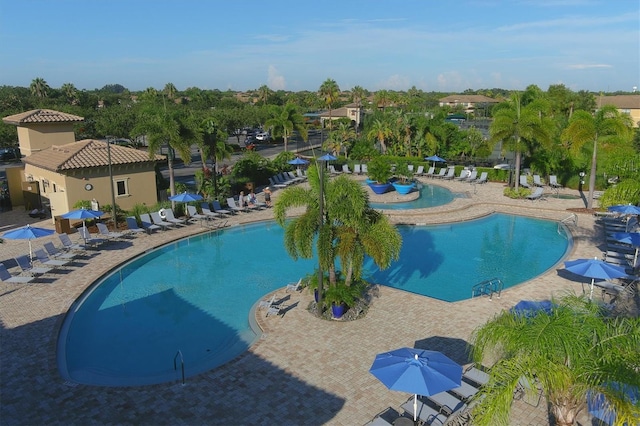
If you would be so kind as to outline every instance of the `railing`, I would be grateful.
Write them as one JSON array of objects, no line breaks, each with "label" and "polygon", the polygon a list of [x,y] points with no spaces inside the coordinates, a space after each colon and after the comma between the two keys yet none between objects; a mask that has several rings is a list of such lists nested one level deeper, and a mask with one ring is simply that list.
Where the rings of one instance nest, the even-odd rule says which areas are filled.
[{"label": "railing", "polygon": [[578,218],[577,214],[573,213],[559,222],[558,221],[557,232],[559,235],[566,236],[566,233],[562,227],[562,225],[572,224],[577,227],[578,222]]},{"label": "railing", "polygon": [[486,280],[474,285],[472,288],[472,298],[475,297],[485,295],[489,296],[489,299],[492,300],[493,295],[497,294],[499,299],[503,288],[503,282],[498,278],[491,278],[493,279]]},{"label": "railing", "polygon": [[174,358],[174,370],[177,370],[177,360],[180,356],[181,368],[182,385],[185,385],[185,374],[184,359],[182,354],[180,350],[178,350]]}]

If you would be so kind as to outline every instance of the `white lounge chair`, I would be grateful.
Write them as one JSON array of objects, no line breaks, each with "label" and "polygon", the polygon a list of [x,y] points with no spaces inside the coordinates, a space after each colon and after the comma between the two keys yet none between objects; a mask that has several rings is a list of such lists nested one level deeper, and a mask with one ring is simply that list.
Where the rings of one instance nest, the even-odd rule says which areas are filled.
[{"label": "white lounge chair", "polygon": [[543,190],[544,191],[542,187],[536,187],[534,191],[529,195],[528,194],[527,199],[534,201],[542,199],[543,194]]},{"label": "white lounge chair", "polygon": [[468,169],[464,169],[460,172],[459,176],[455,177],[456,180],[463,181],[467,180],[470,176],[472,172],[472,171]]},{"label": "white lounge chair", "polygon": [[302,181],[306,181],[308,178],[300,168],[296,169],[296,173],[298,177],[302,179]]},{"label": "white lounge chair", "polygon": [[247,210],[243,208],[238,207],[235,202],[235,199],[232,197],[228,198],[227,199],[227,203],[229,211],[230,210],[233,212],[246,212]]},{"label": "white lounge chair", "polygon": [[86,246],[82,244],[79,244],[73,243],[69,236],[67,234],[63,233],[64,234],[58,234],[58,236],[63,246],[66,250],[75,251],[84,251],[86,250]]},{"label": "white lounge chair", "polygon": [[176,218],[172,209],[171,208],[167,208],[165,209],[164,210],[165,220],[176,225],[181,226],[186,226],[188,222],[184,219],[180,219]]},{"label": "white lounge chair", "polygon": [[521,175],[519,179],[520,186],[526,188],[530,188],[530,186],[527,180],[527,176],[525,175]]},{"label": "white lounge chair", "polygon": [[287,292],[292,291],[299,291],[297,290],[301,289],[302,283],[302,278],[300,278],[298,282],[295,282],[287,284],[285,291]]},{"label": "white lounge chair", "polygon": [[361,169],[361,165],[359,164],[354,164],[354,173],[360,175],[362,173]]},{"label": "white lounge chair", "polygon": [[482,172],[480,176],[476,181],[475,183],[478,184],[482,184],[487,183],[488,177],[488,172]]},{"label": "white lounge chair", "polygon": [[285,184],[277,183],[274,177],[270,177],[269,180],[270,184],[272,187],[281,188],[285,188],[288,186]]},{"label": "white lounge chair", "polygon": [[334,175],[339,174],[339,173],[335,168],[333,165],[329,165],[328,167],[331,174]]},{"label": "white lounge chair", "polygon": [[26,276],[12,275],[6,268],[4,264],[0,263],[0,280],[4,282],[11,283],[25,284],[31,282],[36,278],[33,276]]},{"label": "white lounge chair", "polygon": [[447,172],[448,168],[444,167],[440,169],[438,174],[433,175],[433,177],[438,178],[444,178]]},{"label": "white lounge chair", "polygon": [[83,226],[83,227],[79,228],[78,232],[83,239],[86,245],[94,247],[98,247],[99,246],[107,241],[106,239],[94,237],[87,228]]},{"label": "white lounge chair", "polygon": [[52,242],[46,242],[43,246],[47,253],[52,257],[58,259],[67,260],[74,259],[77,255],[77,254],[61,250],[55,247]]},{"label": "white lounge chair", "polygon": [[410,164],[411,165],[407,165],[407,168],[410,173],[413,173],[414,171],[414,165]]},{"label": "white lounge chair", "polygon": [[347,164],[343,164],[345,165],[342,165],[342,169],[343,173],[350,174],[352,173]]},{"label": "white lounge chair", "polygon": [[186,208],[189,218],[188,220],[192,222],[197,221],[207,220],[211,217],[212,218],[218,216],[211,212],[211,216],[207,216],[206,214],[202,214],[198,213],[196,207],[192,205],[187,205]]},{"label": "white lounge chair", "polygon": [[472,170],[470,174],[464,179],[461,181],[468,182],[475,182],[477,179],[477,175],[478,171],[476,170]]},{"label": "white lounge chair", "polygon": [[434,177],[435,172],[435,168],[434,166],[430,166],[428,170],[424,175],[424,176],[429,177]]},{"label": "white lounge chair", "polygon": [[33,276],[37,276],[49,273],[53,270],[52,268],[39,266],[40,267],[34,267],[27,254],[22,256],[15,257],[16,262],[23,272],[29,275]]},{"label": "white lounge chair", "polygon": [[562,188],[562,185],[557,182],[557,178],[556,175],[550,175],[549,178],[549,186],[550,186],[555,189]]},{"label": "white lounge chair", "polygon": [[169,228],[175,228],[175,224],[163,220],[161,217],[159,212],[150,212],[149,214],[153,223],[157,225],[162,227],[165,230]]},{"label": "white lounge chair", "polygon": [[145,213],[141,214],[140,213],[140,218],[142,227],[150,234],[155,230],[158,230],[163,229],[162,227],[153,223],[149,214]]},{"label": "white lounge chair", "polygon": [[419,165],[414,175],[419,176],[420,176],[424,175],[424,167],[423,165]]},{"label": "white lounge chair", "polygon": [[535,174],[537,175],[533,175],[533,182],[534,186],[536,186],[540,187],[544,186],[539,175]]},{"label": "white lounge chair", "polygon": [[[449,180],[453,180],[455,177],[455,169],[454,167],[450,167],[446,175],[442,176],[442,179]],[[460,172],[462,173],[461,174],[465,171],[464,170]]]},{"label": "white lounge chair", "polygon": [[361,164],[361,169],[363,174],[367,174],[368,172],[368,168],[367,164]]},{"label": "white lounge chair", "polygon": [[276,294],[274,293],[270,299],[266,300],[261,300],[258,304],[258,308],[268,308],[272,306],[276,299]]}]

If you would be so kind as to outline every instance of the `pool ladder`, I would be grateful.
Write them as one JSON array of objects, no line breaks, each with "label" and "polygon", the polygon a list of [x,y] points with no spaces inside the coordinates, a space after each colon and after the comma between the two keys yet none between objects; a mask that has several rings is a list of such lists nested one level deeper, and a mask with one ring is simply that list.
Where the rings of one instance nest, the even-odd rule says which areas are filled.
[{"label": "pool ladder", "polygon": [[498,278],[491,278],[493,279],[486,280],[474,285],[472,288],[472,298],[477,296],[488,295],[490,300],[492,300],[493,295],[497,294],[499,299],[503,288],[503,282]]},{"label": "pool ladder", "polygon": [[573,213],[572,214],[566,217],[560,221],[558,222],[557,231],[558,234],[566,237],[567,234],[564,229],[563,225],[573,224],[571,225],[576,226],[578,225],[578,218],[577,214]]},{"label": "pool ladder", "polygon": [[174,371],[177,370],[177,363],[178,357],[180,358],[181,368],[182,385],[185,385],[185,374],[184,359],[181,351],[179,349],[174,357]]}]

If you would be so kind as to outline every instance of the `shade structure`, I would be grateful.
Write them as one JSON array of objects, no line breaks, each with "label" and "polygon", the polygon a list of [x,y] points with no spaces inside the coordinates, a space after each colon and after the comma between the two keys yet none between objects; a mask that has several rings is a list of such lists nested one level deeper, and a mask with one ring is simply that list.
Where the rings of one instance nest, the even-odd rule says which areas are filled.
[{"label": "shade structure", "polygon": [[338,158],[330,154],[326,154],[322,156],[317,158],[317,160],[322,161],[333,161],[337,159]]},{"label": "shade structure", "polygon": [[34,227],[30,225],[26,225],[25,227],[20,228],[10,231],[5,232],[3,235],[4,238],[17,240],[22,239],[27,239],[29,244],[29,254],[31,259],[33,258],[31,240],[50,235],[54,233],[54,230],[44,228]]},{"label": "shade structure", "polygon": [[635,248],[635,252],[633,264],[633,267],[636,267],[637,263],[638,255],[640,247],[640,233],[636,232],[635,233],[623,232],[619,232],[611,234],[611,238],[612,238],[619,242],[633,246]]},{"label": "shade structure", "polygon": [[618,205],[610,206],[607,211],[610,211],[615,212],[627,215],[640,215],[640,207],[638,206],[632,205],[628,204],[630,205]]},{"label": "shade structure", "polygon": [[595,279],[604,280],[626,277],[627,274],[624,268],[616,265],[605,262],[596,258],[591,259],[579,259],[565,262],[565,270],[584,277],[591,278],[590,299],[592,298]]},{"label": "shade structure", "polygon": [[172,196],[168,198],[171,201],[183,203],[192,202],[203,200],[203,199],[202,195],[184,192],[183,193]]},{"label": "shade structure", "polygon": [[[77,210],[71,211],[62,215],[61,217],[67,219],[73,219],[82,220],[83,224],[83,227],[86,231],[86,219],[96,219],[104,215],[104,212],[96,210],[82,208]],[[85,244],[86,242],[86,237],[87,233],[85,231],[83,234],[83,238],[85,238]]]},{"label": "shade structure", "polygon": [[[617,417],[615,411],[610,406],[605,396],[601,393],[588,393],[587,400],[587,405],[589,413],[606,424],[612,426],[615,422]],[[640,397],[640,389],[625,384],[613,383],[613,388],[618,391],[623,392],[626,399],[627,397],[632,404],[637,404]]]},{"label": "shade structure", "polygon": [[553,303],[549,300],[536,301],[526,300],[521,300],[515,305],[511,308],[511,312],[528,317],[532,316],[539,312],[539,311],[543,311],[547,313],[551,313],[553,307]]},{"label": "shade structure", "polygon": [[306,160],[299,157],[296,157],[295,159],[288,161],[288,164],[295,165],[304,165],[309,164],[309,161]]},{"label": "shade structure", "polygon": [[417,395],[432,395],[452,389],[460,386],[462,377],[462,367],[440,352],[434,351],[410,348],[401,348],[393,351],[377,354],[369,371],[389,389],[414,394],[414,422],[417,416]]}]

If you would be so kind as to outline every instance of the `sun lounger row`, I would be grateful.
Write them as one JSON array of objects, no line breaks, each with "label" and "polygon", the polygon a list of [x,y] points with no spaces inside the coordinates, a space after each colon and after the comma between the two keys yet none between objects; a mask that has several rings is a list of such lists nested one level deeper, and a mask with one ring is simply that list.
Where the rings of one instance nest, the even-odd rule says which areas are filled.
[{"label": "sun lounger row", "polygon": [[277,175],[275,175],[269,178],[270,185],[277,188],[285,188],[291,185],[299,183],[305,181],[307,178],[298,168],[297,175],[292,172],[283,172]]}]

